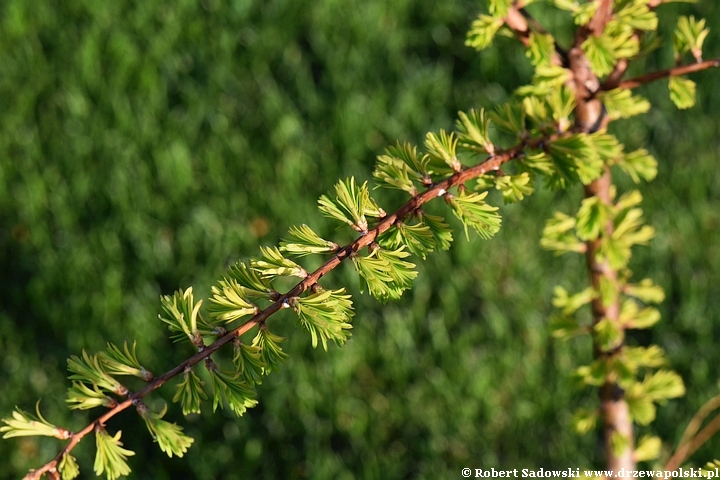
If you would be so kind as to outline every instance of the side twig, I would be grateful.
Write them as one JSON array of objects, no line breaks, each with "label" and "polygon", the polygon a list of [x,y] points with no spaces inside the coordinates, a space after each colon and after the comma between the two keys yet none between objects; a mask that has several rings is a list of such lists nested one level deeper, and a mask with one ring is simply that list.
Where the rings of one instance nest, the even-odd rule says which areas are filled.
[{"label": "side twig", "polygon": [[565,134],[555,134],[521,142],[514,147],[497,152],[482,163],[465,169],[434,185],[412,198],[392,214],[386,216],[373,228],[350,244],[342,248],[323,265],[305,278],[289,291],[280,297],[272,304],[238,327],[229,332],[211,344],[201,348],[197,353],[172,369],[154,379],[142,389],[128,395],[126,400],[119,403],[79,431],[73,434],[67,444],[56,457],[38,469],[30,471],[23,480],[36,480],[46,473],[54,474],[59,463],[82,439],[96,428],[104,426],[107,421],[122,411],[136,404],[143,398],[189,368],[204,360],[224,346],[265,321],[271,316],[283,308],[290,298],[298,296],[312,287],[325,275],[336,267],[344,260],[374,242],[378,236],[431,200],[445,195],[449,189],[459,186],[474,178],[499,169],[505,163],[520,156],[526,148],[534,148],[562,137]]},{"label": "side twig", "polygon": [[[515,7],[509,7],[508,14],[505,20],[505,25],[510,28],[523,45],[527,48],[530,44],[530,36],[531,30],[528,22],[531,22],[536,30],[542,33],[546,33],[547,31],[523,9],[519,9]],[[568,56],[566,51],[560,47],[555,43],[555,52],[551,60],[552,64],[565,67],[568,65]]]},{"label": "side twig", "polygon": [[[536,31],[543,34],[549,34],[549,33],[540,22],[533,17],[527,10],[526,8],[520,8],[519,11],[522,15],[532,27]],[[563,48],[556,41],[554,42],[555,48],[555,54],[559,57],[561,61],[560,65],[566,67],[567,67],[569,61],[567,51]]]},{"label": "side twig", "polygon": [[665,466],[665,470],[673,471],[680,467],[684,461],[692,455],[695,451],[720,430],[720,414],[717,415],[698,433],[701,424],[712,412],[720,407],[720,396],[716,396],[704,404],[701,408],[694,416],[685,431],[676,451]]},{"label": "side twig", "polygon": [[697,72],[715,67],[720,67],[720,58],[713,59],[693,64],[681,66],[659,71],[653,72],[627,80],[621,81],[615,84],[614,82],[606,82],[601,85],[601,90],[609,90],[617,88],[628,89],[633,89],[653,81],[674,76],[678,76]]}]

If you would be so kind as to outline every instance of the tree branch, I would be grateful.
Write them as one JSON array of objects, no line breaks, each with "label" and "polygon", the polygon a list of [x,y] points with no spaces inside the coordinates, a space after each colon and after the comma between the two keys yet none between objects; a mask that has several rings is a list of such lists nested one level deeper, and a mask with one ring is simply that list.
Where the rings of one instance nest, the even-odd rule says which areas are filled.
[{"label": "tree branch", "polygon": [[601,87],[602,90],[609,90],[617,88],[630,89],[636,88],[647,83],[660,79],[688,74],[704,70],[715,67],[720,67],[720,58],[717,58],[689,65],[681,66],[659,71],[649,73],[635,78],[622,81],[615,84],[612,82],[605,82]]},{"label": "tree branch", "polygon": [[[623,399],[624,392],[615,382],[607,381],[600,388],[600,410],[603,421],[604,445],[607,461],[607,468],[616,472],[622,469],[626,472],[626,478],[635,469],[634,452],[634,437],[633,424],[627,401]],[[601,239],[587,241],[586,260],[592,287],[599,292],[604,281],[618,290],[618,272],[611,268],[607,261],[599,262],[596,257],[601,247]],[[601,297],[593,299],[591,305],[594,325],[604,319],[619,323],[620,308],[619,291],[613,302],[606,306]],[[611,192],[612,180],[610,169],[606,168],[604,175],[585,188],[586,197],[596,196],[604,203],[608,205],[612,204]],[[621,455],[616,455],[613,450],[612,436],[616,432],[624,436],[628,441],[628,445]],[[594,341],[594,358],[607,358],[614,354],[602,351]],[[613,222],[609,220],[605,228],[605,234],[609,236],[613,233]],[[620,348],[624,342],[624,334],[617,342],[616,349]]]},{"label": "tree branch", "polygon": [[720,430],[720,415],[718,415],[690,441],[680,447],[669,461],[665,468],[667,470],[675,470],[699,448]]},{"label": "tree branch", "polygon": [[596,36],[602,35],[606,25],[612,18],[613,10],[613,0],[598,0],[599,4],[598,8],[593,18],[587,26],[591,33]]},{"label": "tree branch", "polygon": [[[613,70],[602,84],[601,89],[606,90],[617,88],[628,68],[630,63],[629,59],[624,58],[618,60]],[[659,6],[662,2],[662,0],[650,0],[647,6],[649,9],[653,10]],[[639,30],[635,30],[633,37],[639,42],[646,32]],[[605,86],[610,86],[609,88],[605,88]]]},{"label": "tree branch", "polygon": [[[518,8],[513,6],[509,8],[507,17],[505,19],[505,25],[510,28],[525,47],[529,47],[531,29],[528,22],[531,22],[536,30],[547,35],[548,31],[523,8]],[[567,52],[555,43],[555,52],[551,60],[552,64],[560,66],[567,67],[568,63],[568,59]]]},{"label": "tree branch", "polygon": [[[523,17],[528,21],[532,28],[539,32],[543,34],[550,35],[550,34],[539,21],[534,18],[525,8],[520,8],[519,10]],[[554,41],[555,49],[555,53],[558,58],[559,56],[560,62],[558,65],[565,67],[567,67],[569,63],[567,51],[558,44],[557,41]]]},{"label": "tree branch", "polygon": [[590,35],[599,36],[602,34],[606,25],[612,18],[612,14],[613,0],[596,0],[599,4],[594,16],[590,22],[586,25],[576,29],[573,49],[579,49],[582,44]]},{"label": "tree branch", "polygon": [[[576,128],[588,133],[594,132],[605,128],[609,122],[608,116],[604,114],[603,105],[595,95],[600,86],[598,78],[591,69],[581,45],[590,35],[600,36],[612,16],[613,0],[599,0],[598,10],[589,24],[577,30],[574,46],[569,55],[570,67],[574,75],[576,106]],[[635,468],[633,423],[627,402],[623,397],[624,393],[617,383],[606,377],[605,382],[599,389],[600,404],[607,469],[616,473],[624,470],[626,479]],[[602,283],[612,286],[617,292],[616,299],[607,306],[601,297],[593,299],[591,306],[594,326],[604,319],[618,323],[620,311],[618,273],[605,261],[599,262],[597,254],[601,247],[601,238],[586,241],[586,261],[592,287],[596,291],[600,291]],[[607,206],[612,204],[611,192],[613,184],[610,170],[607,166],[602,176],[585,187],[585,197],[596,197]],[[616,433],[622,435],[627,441],[626,448],[619,454],[615,453],[613,438]],[[597,343],[597,339],[593,334],[594,357],[598,359],[607,357],[613,354],[602,350]],[[604,235],[612,235],[614,227],[611,220],[604,226]],[[624,333],[615,346],[619,349],[624,342]]]},{"label": "tree branch", "polygon": [[699,433],[697,433],[702,423],[709,415],[713,411],[720,408],[720,396],[715,396],[703,405],[697,413],[693,417],[685,431],[676,451],[665,466],[666,470],[674,471],[701,446],[715,434],[720,430],[720,415],[716,415],[714,419]]},{"label": "tree branch", "polygon": [[111,418],[133,405],[146,396],[189,368],[204,360],[224,346],[247,332],[257,325],[264,322],[275,313],[283,308],[290,298],[298,296],[312,287],[325,275],[339,265],[342,261],[371,244],[381,234],[431,200],[445,195],[448,190],[486,173],[499,170],[501,165],[520,156],[526,148],[535,148],[543,144],[565,136],[565,134],[555,134],[530,140],[524,140],[514,147],[500,151],[489,157],[482,163],[465,169],[434,185],[412,198],[392,214],[386,216],[372,229],[341,249],[323,265],[305,278],[289,291],[280,297],[272,304],[238,327],[232,330],[211,344],[202,348],[194,355],[172,369],[155,378],[139,391],[129,394],[126,400],[122,401],[76,433],[72,434],[68,443],[55,458],[36,470],[31,470],[23,480],[38,480],[43,473],[53,474],[64,455],[68,454],[83,438],[97,427],[102,427]]}]

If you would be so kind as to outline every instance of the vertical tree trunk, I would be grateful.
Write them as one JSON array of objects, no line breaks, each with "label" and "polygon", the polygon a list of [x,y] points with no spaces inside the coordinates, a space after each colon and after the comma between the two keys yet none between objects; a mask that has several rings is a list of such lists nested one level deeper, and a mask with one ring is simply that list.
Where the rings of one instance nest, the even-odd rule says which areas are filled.
[{"label": "vertical tree trunk", "polygon": [[[599,79],[592,71],[580,45],[590,35],[600,35],[612,16],[612,0],[597,0],[599,4],[596,15],[587,27],[579,29],[575,40],[575,44],[568,57],[570,70],[574,73],[573,84],[577,104],[575,124],[576,129],[589,134],[605,128],[607,123],[602,103],[594,96],[600,87]],[[623,475],[616,478],[629,478],[631,470],[635,470],[633,424],[628,405],[624,398],[624,391],[609,377],[599,390],[601,416],[603,424],[604,448],[606,455],[606,468],[616,473],[622,471]],[[612,303],[605,305],[600,297],[592,301],[593,326],[605,318],[615,323],[619,321],[620,305],[620,288],[617,281],[617,271],[613,270],[607,262],[597,261],[597,253],[600,247],[600,239],[586,242],[586,260],[592,286],[598,292],[602,281],[616,290]],[[606,204],[612,204],[611,192],[612,176],[608,167],[603,175],[585,188],[585,197],[596,197]],[[616,346],[608,352],[600,349],[596,343],[594,347],[595,359],[609,358],[624,346],[624,334]],[[611,235],[613,231],[612,221],[607,223],[604,234]],[[615,442],[624,440],[624,448],[614,447]]]},{"label": "vertical tree trunk", "polygon": [[[628,404],[623,398],[624,392],[615,382],[607,381],[599,390],[601,416],[603,424],[604,445],[607,459],[607,469],[616,472],[623,470],[624,475],[618,478],[629,478],[629,472],[635,469],[633,424],[629,412]],[[587,241],[586,259],[592,286],[597,292],[603,280],[614,286],[616,290],[614,301],[608,305],[604,305],[601,298],[594,299],[592,303],[593,326],[604,318],[614,322],[619,322],[620,306],[620,295],[616,272],[605,262],[598,262],[596,258],[597,251],[600,247],[600,240]],[[611,204],[610,190],[612,183],[612,177],[608,168],[603,176],[586,187],[585,191],[586,197],[594,196],[600,198],[605,204]],[[623,347],[624,339],[624,334],[611,352],[605,352],[595,346],[594,355],[597,359],[610,357]],[[620,452],[615,452],[613,445],[613,436],[616,432],[624,437],[628,445]],[[610,221],[606,227],[606,235],[612,234],[613,226]]]}]

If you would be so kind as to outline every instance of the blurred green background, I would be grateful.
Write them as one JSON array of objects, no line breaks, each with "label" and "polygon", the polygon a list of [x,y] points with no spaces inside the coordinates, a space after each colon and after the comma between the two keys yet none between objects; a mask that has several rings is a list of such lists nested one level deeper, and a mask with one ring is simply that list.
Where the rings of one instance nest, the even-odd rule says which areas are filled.
[{"label": "blurred green background", "polygon": [[[65,360],[69,355],[104,349],[106,341],[137,340],[140,360],[159,374],[193,353],[184,344],[171,344],[158,318],[159,296],[192,285],[203,297],[230,262],[257,254],[259,245],[275,245],[291,224],[308,223],[322,236],[340,241],[351,238],[317,213],[315,200],[344,175],[369,181],[375,156],[397,139],[420,143],[427,130],[451,128],[457,109],[495,105],[530,78],[531,69],[518,42],[503,38],[481,55],[463,46],[465,32],[485,2],[416,0],[98,1],[3,0],[0,11],[0,416],[8,416],[16,405],[30,411],[39,397],[47,419],[76,430],[92,417],[64,408]],[[317,352],[289,314],[270,320],[271,330],[287,336],[288,364],[258,387],[259,405],[241,419],[221,410],[183,418],[177,405],[165,417],[182,424],[196,441],[184,459],[168,459],[153,442],[134,412],[126,411],[108,424],[111,433],[122,428],[124,445],[135,451],[132,479],[297,479],[460,478],[460,468],[584,467],[602,465],[598,437],[572,434],[568,422],[575,408],[595,405],[596,392],[576,389],[568,374],[591,356],[588,342],[558,343],[546,332],[554,284],[577,290],[586,280],[582,257],[554,257],[538,247],[543,224],[556,208],[574,212],[582,194],[578,189],[565,193],[539,192],[521,204],[503,207],[503,231],[488,242],[456,232],[452,249],[421,262],[416,287],[399,301],[384,306],[358,292],[357,276],[346,266],[323,282],[328,287],[350,286],[357,312],[353,337],[345,347]],[[638,249],[632,263],[636,278],[651,277],[666,289],[662,324],[629,342],[661,345],[687,383],[688,396],[660,407],[658,421],[637,433],[657,432],[671,449],[695,410],[718,391],[720,352],[714,342],[720,331],[720,103],[718,70],[697,74],[699,105],[688,111],[677,111],[668,100],[666,81],[639,89],[656,107],[648,114],[612,127],[630,148],[648,147],[660,163],[658,180],[642,187],[647,218],[659,231],[651,246]],[[55,455],[61,444],[48,438],[0,440],[0,478],[18,478]],[[669,36],[678,12],[705,16],[710,26],[720,25],[720,3],[707,0],[661,8],[661,32]],[[563,39],[569,38],[569,18],[541,2],[532,11]],[[634,73],[672,65],[669,41],[636,67]],[[93,440],[88,438],[76,450],[84,478],[92,478]],[[696,455],[699,464],[718,456],[718,438]],[[720,55],[719,31],[712,32],[706,43],[707,57]],[[378,190],[377,197],[388,211],[403,197]],[[175,392],[170,384],[149,400],[156,409]],[[450,216],[439,204],[434,211]]]}]

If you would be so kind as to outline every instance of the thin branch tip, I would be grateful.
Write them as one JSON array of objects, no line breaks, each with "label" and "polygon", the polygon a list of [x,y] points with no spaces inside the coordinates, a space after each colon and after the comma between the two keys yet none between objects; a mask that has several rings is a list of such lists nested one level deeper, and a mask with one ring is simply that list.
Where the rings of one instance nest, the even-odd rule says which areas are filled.
[{"label": "thin branch tip", "polygon": [[684,75],[701,71],[711,68],[715,68],[720,67],[720,57],[704,61],[653,72],[627,80],[616,82],[604,82],[600,89],[605,91],[617,88],[626,89],[633,89],[653,81],[671,77]]}]

